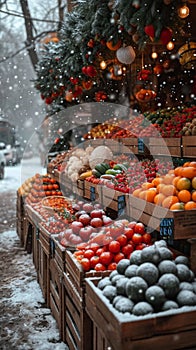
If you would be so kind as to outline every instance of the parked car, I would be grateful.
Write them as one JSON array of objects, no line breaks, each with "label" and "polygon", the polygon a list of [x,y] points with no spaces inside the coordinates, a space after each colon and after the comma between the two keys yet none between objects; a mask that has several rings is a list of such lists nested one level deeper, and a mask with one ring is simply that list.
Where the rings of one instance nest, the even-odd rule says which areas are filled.
[{"label": "parked car", "polygon": [[0,117],[0,143],[4,143],[5,147],[4,151],[4,155],[6,159],[6,165],[14,165],[20,163],[22,157],[22,153],[21,149],[20,144],[16,139],[15,127],[6,120],[5,119]]},{"label": "parked car", "polygon": [[5,172],[6,160],[4,155],[5,145],[6,144],[0,143],[0,179],[1,181],[4,177]]}]

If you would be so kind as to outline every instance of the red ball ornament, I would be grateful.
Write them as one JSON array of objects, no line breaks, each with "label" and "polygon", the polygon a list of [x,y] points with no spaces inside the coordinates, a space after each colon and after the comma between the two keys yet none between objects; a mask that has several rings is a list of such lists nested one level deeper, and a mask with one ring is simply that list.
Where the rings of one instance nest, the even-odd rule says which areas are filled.
[{"label": "red ball ornament", "polygon": [[171,29],[169,28],[163,28],[160,35],[160,40],[163,45],[167,45],[168,42],[171,41],[172,37],[172,33],[173,34]]},{"label": "red ball ornament", "polygon": [[87,66],[86,71],[86,75],[88,75],[90,77],[95,77],[97,74],[97,72],[95,68],[93,67],[95,66]]},{"label": "red ball ornament", "polygon": [[87,75],[87,67],[85,66],[83,67],[82,68],[82,73],[86,75]]},{"label": "red ball ornament", "polygon": [[90,39],[87,44],[88,47],[93,48],[95,44],[95,41],[92,39]]},{"label": "red ball ornament", "polygon": [[146,34],[147,35],[151,38],[154,39],[155,35],[155,30],[153,25],[151,24],[149,25],[148,25],[144,27],[144,31]]},{"label": "red ball ornament", "polygon": [[46,97],[45,99],[45,103],[49,105],[50,104],[51,104],[53,100],[52,97]]}]

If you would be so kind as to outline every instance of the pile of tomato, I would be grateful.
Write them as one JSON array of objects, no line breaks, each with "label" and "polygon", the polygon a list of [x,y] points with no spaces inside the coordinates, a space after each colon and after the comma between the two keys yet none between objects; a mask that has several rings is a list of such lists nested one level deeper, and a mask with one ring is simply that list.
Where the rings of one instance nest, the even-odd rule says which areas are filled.
[{"label": "pile of tomato", "polygon": [[36,203],[42,200],[44,197],[49,196],[62,196],[62,191],[61,193],[60,187],[56,180],[50,177],[48,174],[44,175],[36,174],[35,179],[32,185],[32,187],[29,193],[26,198],[26,202],[30,204],[32,203]]},{"label": "pile of tomato", "polygon": [[76,251],[72,254],[82,266],[84,271],[88,271],[93,270],[98,271],[115,270],[118,262],[123,259],[129,259],[131,255],[134,250],[141,250],[147,246],[152,244],[152,238],[150,233],[148,233],[143,223],[134,221],[130,221],[126,220],[119,220],[115,221],[112,225],[105,227],[91,239],[87,242],[82,243],[78,245]]}]

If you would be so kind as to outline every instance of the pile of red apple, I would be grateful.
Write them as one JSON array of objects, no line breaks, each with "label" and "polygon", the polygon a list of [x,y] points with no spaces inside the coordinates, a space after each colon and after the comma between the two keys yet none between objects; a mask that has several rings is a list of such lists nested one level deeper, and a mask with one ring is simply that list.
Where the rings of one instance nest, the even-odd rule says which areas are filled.
[{"label": "pile of red apple", "polygon": [[81,265],[84,271],[88,271],[93,270],[98,271],[115,270],[118,262],[123,259],[129,259],[131,255],[134,250],[141,250],[147,246],[152,244],[151,234],[147,232],[145,227],[142,222],[129,221],[125,219],[117,220],[111,224],[107,225],[96,233],[90,236],[88,242],[77,245],[77,248],[73,255]]}]

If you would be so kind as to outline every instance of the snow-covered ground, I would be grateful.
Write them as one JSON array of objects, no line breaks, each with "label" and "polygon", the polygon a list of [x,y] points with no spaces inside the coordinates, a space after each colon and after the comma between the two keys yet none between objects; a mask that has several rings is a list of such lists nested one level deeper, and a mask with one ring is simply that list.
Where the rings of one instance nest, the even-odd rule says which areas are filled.
[{"label": "snow-covered ground", "polygon": [[[68,350],[68,346],[60,340],[59,331],[55,320],[51,314],[50,309],[46,308],[40,287],[38,283],[35,269],[32,260],[32,255],[27,253],[21,246],[14,225],[8,223],[13,222],[13,216],[16,215],[15,207],[16,201],[16,191],[21,184],[28,178],[32,176],[36,173],[44,173],[47,171],[41,167],[39,157],[22,161],[21,164],[13,167],[6,167],[4,180],[0,181],[0,208],[1,209],[0,221],[4,220],[7,224],[4,232],[0,231],[0,271],[1,275],[0,286],[1,293],[0,306],[0,350]],[[9,210],[5,208],[6,204]]]}]

